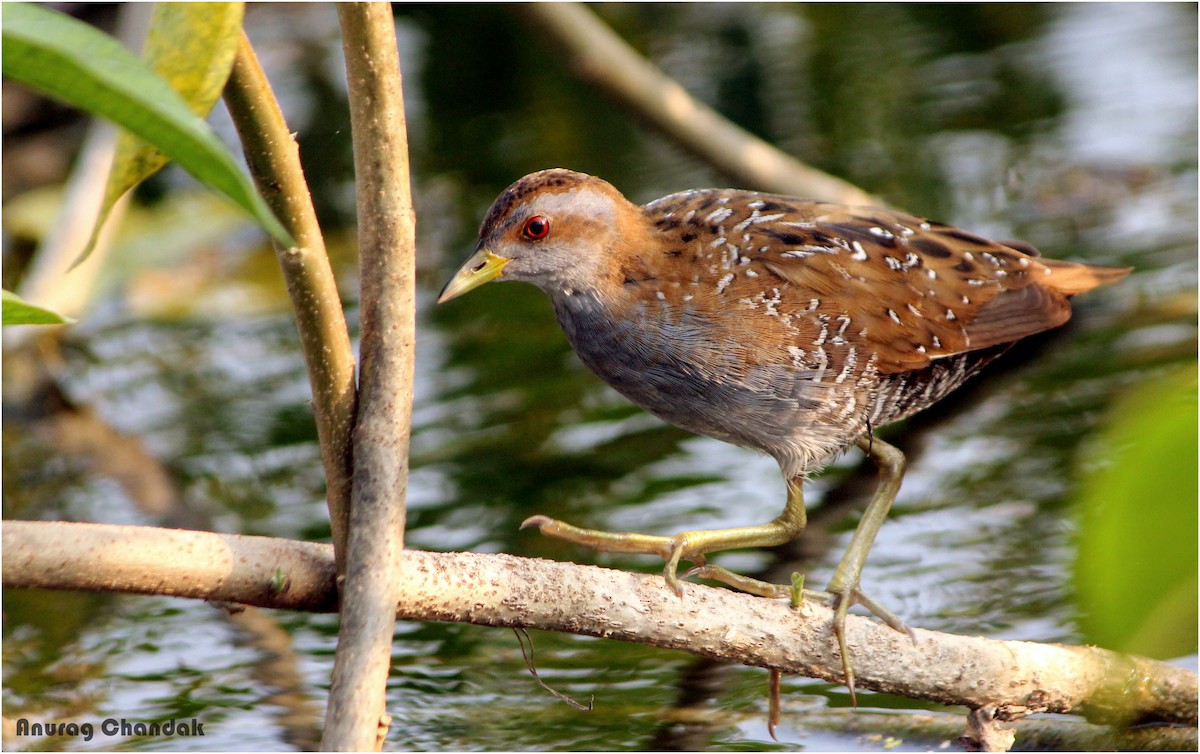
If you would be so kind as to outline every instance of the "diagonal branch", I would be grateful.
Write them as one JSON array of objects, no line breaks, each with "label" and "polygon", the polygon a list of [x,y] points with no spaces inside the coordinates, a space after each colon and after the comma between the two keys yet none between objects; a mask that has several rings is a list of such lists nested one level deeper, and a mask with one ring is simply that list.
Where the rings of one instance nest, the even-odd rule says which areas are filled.
[{"label": "diagonal branch", "polygon": [[572,71],[694,154],[746,188],[855,205],[882,206],[884,202],[849,183],[803,163],[774,146],[735,125],[707,105],[695,99],[681,85],[635,51],[581,3],[547,3],[533,2],[511,6],[546,34],[565,55]]},{"label": "diagonal branch", "polygon": [[343,558],[350,507],[351,435],[356,400],[354,359],[340,298],[299,158],[298,147],[247,37],[243,33],[223,97],[242,141],[250,171],[261,194],[299,246],[276,251],[295,310],[298,329],[313,392],[313,404],[324,467],[333,538],[340,562]]}]

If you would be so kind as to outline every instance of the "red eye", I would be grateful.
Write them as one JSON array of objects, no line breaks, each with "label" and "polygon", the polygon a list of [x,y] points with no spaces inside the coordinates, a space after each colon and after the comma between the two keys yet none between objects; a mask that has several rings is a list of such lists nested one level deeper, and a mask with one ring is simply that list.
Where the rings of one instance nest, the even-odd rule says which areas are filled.
[{"label": "red eye", "polygon": [[547,236],[550,230],[550,223],[548,219],[540,215],[536,215],[529,218],[525,223],[523,230],[524,237],[534,240],[542,239]]}]

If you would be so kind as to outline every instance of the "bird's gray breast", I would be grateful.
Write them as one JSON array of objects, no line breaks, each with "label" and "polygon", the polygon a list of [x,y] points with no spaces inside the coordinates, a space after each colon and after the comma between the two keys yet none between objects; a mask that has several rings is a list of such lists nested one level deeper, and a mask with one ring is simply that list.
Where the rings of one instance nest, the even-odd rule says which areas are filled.
[{"label": "bird's gray breast", "polygon": [[701,315],[654,302],[638,305],[635,311],[617,316],[595,292],[575,292],[553,296],[556,314],[567,337],[583,363],[625,397],[666,421],[687,430],[733,443],[759,449],[779,458],[812,421],[822,388],[785,360],[771,365],[749,365],[745,359],[746,348],[709,327]]}]

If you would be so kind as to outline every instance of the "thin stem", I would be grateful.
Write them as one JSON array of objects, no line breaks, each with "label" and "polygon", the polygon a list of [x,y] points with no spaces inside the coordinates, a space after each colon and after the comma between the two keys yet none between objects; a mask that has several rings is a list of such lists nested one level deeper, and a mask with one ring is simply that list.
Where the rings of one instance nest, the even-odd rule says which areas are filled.
[{"label": "thin stem", "polygon": [[300,246],[276,251],[295,310],[298,329],[313,393],[313,404],[327,486],[327,498],[334,544],[341,573],[350,508],[351,466],[351,437],[356,401],[354,359],[342,305],[299,158],[299,150],[247,37],[243,32],[224,98],[240,137],[250,170],[260,192]]},{"label": "thin stem", "polygon": [[338,5],[345,58],[356,176],[361,297],[361,349],[360,398],[354,434],[354,469],[341,624],[322,748],[329,750],[379,750],[386,732],[385,691],[390,662],[404,530],[415,349],[415,220],[410,193],[407,137],[398,52],[391,6],[385,3],[343,3]]}]

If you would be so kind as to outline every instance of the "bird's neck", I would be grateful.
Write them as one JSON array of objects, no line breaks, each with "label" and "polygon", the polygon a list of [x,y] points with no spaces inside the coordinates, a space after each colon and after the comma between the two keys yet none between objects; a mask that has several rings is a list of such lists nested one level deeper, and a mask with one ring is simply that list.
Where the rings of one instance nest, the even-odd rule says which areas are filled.
[{"label": "bird's neck", "polygon": [[594,287],[580,288],[555,291],[551,296],[556,316],[567,338],[584,361],[591,367],[590,356],[596,353],[617,353],[629,348],[637,348],[635,344],[646,338],[649,333],[645,329],[644,317],[631,313],[628,303],[613,297],[611,290]]},{"label": "bird's neck", "polygon": [[580,330],[608,329],[608,324],[612,319],[612,310],[611,301],[597,288],[593,286],[561,287],[549,293],[556,315],[568,338],[574,343]]}]

